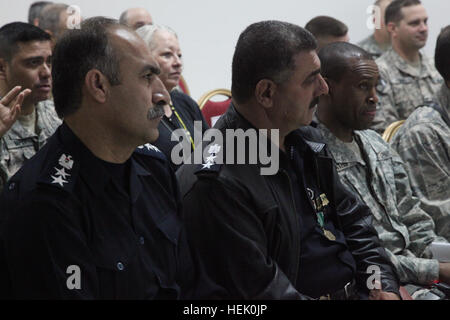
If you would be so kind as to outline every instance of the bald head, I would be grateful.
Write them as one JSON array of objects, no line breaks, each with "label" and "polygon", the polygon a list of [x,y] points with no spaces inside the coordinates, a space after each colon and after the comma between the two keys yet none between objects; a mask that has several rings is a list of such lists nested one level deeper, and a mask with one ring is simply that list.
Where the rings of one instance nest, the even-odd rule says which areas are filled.
[{"label": "bald head", "polygon": [[122,13],[120,17],[120,23],[126,25],[135,30],[142,26],[147,25],[153,24],[153,22],[152,18],[150,14],[146,9],[142,8],[130,8]]},{"label": "bald head", "polygon": [[319,53],[319,57],[321,62],[321,73],[323,77],[337,81],[340,81],[342,77],[349,69],[351,64],[350,62],[356,59],[363,60],[373,60],[372,56],[365,50],[353,44],[345,42],[335,42],[337,43],[332,43],[322,48]]}]

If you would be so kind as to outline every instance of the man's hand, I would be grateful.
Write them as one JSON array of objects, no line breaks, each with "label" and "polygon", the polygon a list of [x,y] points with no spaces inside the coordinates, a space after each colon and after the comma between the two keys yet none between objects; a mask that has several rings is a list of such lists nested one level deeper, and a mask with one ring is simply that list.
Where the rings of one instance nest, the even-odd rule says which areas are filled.
[{"label": "man's hand", "polygon": [[[381,289],[371,289],[369,295],[369,300],[401,300],[401,299],[397,294],[389,292],[385,292]],[[376,286],[377,288],[381,288],[381,284],[378,283],[378,286]]]},{"label": "man's hand", "polygon": [[446,262],[448,263],[439,263],[439,281],[447,284],[450,285],[450,263]]},{"label": "man's hand", "polygon": [[27,96],[31,93],[31,89],[26,89],[22,91],[20,86],[17,86],[9,92],[0,100],[0,138],[9,130],[16,120],[19,114],[20,114],[21,106],[26,96]]}]

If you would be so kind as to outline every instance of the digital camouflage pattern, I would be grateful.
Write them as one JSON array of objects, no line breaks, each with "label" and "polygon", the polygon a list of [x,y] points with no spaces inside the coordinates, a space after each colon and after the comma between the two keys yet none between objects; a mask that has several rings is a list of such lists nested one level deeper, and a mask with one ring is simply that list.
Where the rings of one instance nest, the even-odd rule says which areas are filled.
[{"label": "digital camouflage pattern", "polygon": [[374,59],[378,58],[389,49],[390,49],[390,45],[385,49],[381,48],[379,44],[377,43],[373,34],[356,44],[371,54]]},{"label": "digital camouflage pattern", "polygon": [[[398,153],[405,163],[413,192],[423,202],[425,210],[432,216],[436,226],[436,233],[450,240],[450,129],[441,116],[435,109],[428,107],[421,107],[413,113],[394,136],[390,144]],[[450,91],[444,84],[438,94],[438,103],[450,116]]]},{"label": "digital camouflage pattern", "polygon": [[377,107],[377,113],[373,122],[372,128],[381,134],[387,127],[390,123],[400,120],[405,120],[416,108],[436,101],[436,95],[440,87],[443,82],[442,78],[435,68],[433,62],[423,54],[421,56],[421,67],[420,71],[407,63],[392,48],[375,61],[379,67],[380,79],[377,88],[377,92],[379,100]]},{"label": "digital camouflage pattern", "polygon": [[8,179],[16,173],[27,159],[29,159],[44,145],[49,137],[54,133],[56,129],[61,123],[55,111],[53,101],[47,100],[37,104],[36,109],[36,131],[38,134],[29,132],[17,120],[13,125],[0,140],[0,191],[2,191]]},{"label": "digital camouflage pattern", "polygon": [[323,124],[318,124],[329,150],[333,156],[342,183],[357,195],[364,203],[370,207],[374,217],[373,224],[378,233],[379,237],[395,268],[401,282],[425,285],[439,278],[439,265],[437,260],[433,260],[428,246],[434,241],[447,241],[437,236],[434,231],[434,223],[430,216],[421,208],[421,204],[418,198],[413,196],[408,177],[401,159],[377,133],[371,130],[355,131],[354,136],[362,153],[362,160],[344,143],[331,133]]}]

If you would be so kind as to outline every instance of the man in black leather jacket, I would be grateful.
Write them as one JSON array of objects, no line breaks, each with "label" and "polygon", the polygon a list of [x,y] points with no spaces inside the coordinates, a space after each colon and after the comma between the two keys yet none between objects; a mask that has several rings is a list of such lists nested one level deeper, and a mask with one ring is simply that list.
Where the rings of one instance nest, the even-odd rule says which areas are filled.
[{"label": "man in black leather jacket", "polygon": [[[216,140],[204,150],[210,154],[201,165],[185,165],[178,172],[183,195],[184,215],[189,240],[194,250],[197,267],[205,270],[208,276],[202,298],[221,299],[362,299],[398,299],[398,281],[372,226],[370,210],[340,184],[334,165],[316,129],[309,127],[318,97],[329,90],[320,73],[320,62],[315,51],[317,43],[310,33],[295,25],[276,21],[265,21],[249,26],[240,36],[233,59],[233,79],[232,84],[233,104],[215,126],[224,135],[231,129],[241,129],[247,132],[254,132],[258,129],[270,129],[269,133],[258,130],[259,150],[266,143],[264,137],[270,135],[270,158],[280,167],[273,175],[263,175],[264,160],[259,155],[256,162],[250,162],[255,149],[250,138],[242,145],[230,147],[228,134],[226,143]],[[246,160],[244,164],[234,164],[238,158]],[[220,159],[226,157],[225,164],[220,164]]]}]

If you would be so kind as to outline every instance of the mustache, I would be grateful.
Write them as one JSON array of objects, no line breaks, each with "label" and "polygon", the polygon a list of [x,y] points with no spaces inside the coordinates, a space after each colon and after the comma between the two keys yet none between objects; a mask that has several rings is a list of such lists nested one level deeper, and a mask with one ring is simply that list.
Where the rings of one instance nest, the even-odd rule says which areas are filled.
[{"label": "mustache", "polygon": [[317,97],[313,99],[309,107],[311,109],[315,107],[319,102],[319,97]]},{"label": "mustache", "polygon": [[166,105],[165,101],[159,101],[154,107],[148,111],[147,117],[150,121],[151,120],[164,116],[165,112],[164,111],[164,106]]}]

